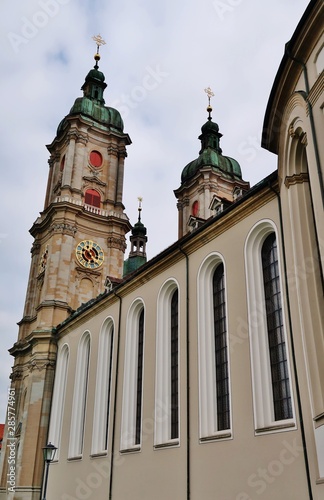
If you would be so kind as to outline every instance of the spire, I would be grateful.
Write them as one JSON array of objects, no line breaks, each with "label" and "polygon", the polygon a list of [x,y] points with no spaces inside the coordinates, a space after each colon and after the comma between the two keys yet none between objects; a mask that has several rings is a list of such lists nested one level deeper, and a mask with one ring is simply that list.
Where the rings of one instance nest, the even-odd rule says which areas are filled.
[{"label": "spire", "polygon": [[214,97],[214,93],[212,91],[210,87],[208,87],[205,89],[204,90],[207,95],[208,99],[208,103],[207,110],[209,114],[208,119],[210,122],[212,118],[211,116],[212,108],[210,102],[211,97]]},{"label": "spire", "polygon": [[214,94],[209,86],[208,88],[204,89],[207,95],[208,99],[208,104],[207,108],[208,116],[208,121],[202,126],[201,130],[202,134],[198,137],[201,141],[201,149],[199,153],[200,155],[205,149],[209,148],[214,149],[217,153],[221,154],[222,152],[220,145],[220,139],[222,135],[219,131],[219,127],[217,123],[213,122],[212,119],[211,113],[213,109],[210,102],[211,98]]},{"label": "spire", "polygon": [[96,42],[97,46],[97,50],[95,55],[94,56],[96,63],[94,67],[95,69],[99,69],[98,62],[100,60],[100,56],[99,51],[101,45],[105,45],[106,43],[99,33],[97,36],[93,36],[92,39]]},{"label": "spire", "polygon": [[131,248],[128,259],[124,263],[124,276],[137,269],[141,266],[147,261],[146,250],[146,243],[148,239],[146,235],[147,234],[147,230],[141,220],[142,204],[142,197],[138,197],[138,219],[137,223],[133,226],[131,237],[130,235]]},{"label": "spire", "polygon": [[94,68],[91,70],[89,72],[85,79],[85,82],[81,88],[83,90],[84,96],[88,98],[101,104],[105,104],[103,93],[107,85],[104,81],[105,81],[105,77],[103,73],[99,71],[99,67],[98,63],[101,57],[99,53],[100,46],[107,44],[103,39],[100,34],[91,38],[96,42],[97,50],[94,56],[95,62]]}]

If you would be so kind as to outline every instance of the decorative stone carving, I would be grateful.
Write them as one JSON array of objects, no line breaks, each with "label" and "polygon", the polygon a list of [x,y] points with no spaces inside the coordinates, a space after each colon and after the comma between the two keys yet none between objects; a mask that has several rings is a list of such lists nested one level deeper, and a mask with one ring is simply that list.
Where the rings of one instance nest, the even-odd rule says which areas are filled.
[{"label": "decorative stone carving", "polygon": [[305,132],[301,134],[300,139],[301,144],[302,144],[306,147],[308,145],[307,134],[306,132]]},{"label": "decorative stone carving", "polygon": [[293,138],[295,136],[295,132],[293,123],[291,123],[289,127],[288,132],[290,136],[291,137]]},{"label": "decorative stone carving", "polygon": [[125,252],[126,248],[125,238],[122,238],[110,237],[107,239],[108,247],[111,248],[115,248],[124,252]]},{"label": "decorative stone carving", "polygon": [[293,185],[298,184],[304,183],[305,182],[309,182],[309,178],[308,173],[301,173],[297,174],[294,174],[290,176],[286,176],[284,183],[287,188],[288,188]]},{"label": "decorative stone carving", "polygon": [[52,225],[51,230],[54,232],[59,232],[72,235],[73,236],[76,234],[77,230],[77,228],[76,227],[69,224],[62,223],[58,224],[58,223]]},{"label": "decorative stone carving", "polygon": [[54,361],[46,360],[33,360],[28,363],[28,368],[30,372],[34,371],[35,370],[42,371],[45,369],[49,368],[53,368],[55,367],[55,363]]},{"label": "decorative stone carving", "polygon": [[18,369],[14,367],[11,374],[9,378],[14,382],[17,380],[18,380],[22,379],[23,375],[23,370],[18,368]]},{"label": "decorative stone carving", "polygon": [[109,145],[111,146],[108,146],[107,150],[109,155],[117,157],[120,155],[120,152],[118,147],[114,145]]}]

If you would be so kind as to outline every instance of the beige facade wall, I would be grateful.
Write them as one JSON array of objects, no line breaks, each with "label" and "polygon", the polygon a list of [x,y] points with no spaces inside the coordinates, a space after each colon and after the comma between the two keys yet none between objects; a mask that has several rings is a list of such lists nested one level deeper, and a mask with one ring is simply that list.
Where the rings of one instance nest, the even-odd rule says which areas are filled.
[{"label": "beige facade wall", "polygon": [[[69,375],[64,413],[62,440],[59,445],[59,461],[51,466],[48,499],[106,498],[112,479],[112,499],[172,499],[179,500],[187,498],[187,459],[191,462],[189,480],[192,500],[226,498],[238,500],[254,499],[262,494],[263,499],[308,498],[304,459],[295,385],[292,379],[296,426],[256,435],[254,425],[250,349],[247,308],[246,273],[244,253],[245,242],[251,228],[260,220],[271,219],[278,231],[280,252],[282,261],[282,242],[280,236],[280,223],[276,198],[268,193],[267,204],[244,211],[247,216],[231,217],[225,230],[218,227],[192,240],[184,248],[189,255],[189,359],[190,365],[189,398],[189,457],[187,445],[187,417],[186,312],[186,260],[178,251],[159,265],[118,290],[122,298],[122,315],[120,327],[120,355],[117,386],[117,403],[114,409],[119,304],[113,293],[89,313],[60,331],[59,345],[66,343],[70,346]],[[230,341],[230,374],[232,423],[231,438],[202,443],[199,438],[199,396],[197,278],[200,267],[205,258],[216,251],[223,257],[225,265],[228,326]],[[160,288],[168,278],[174,278],[179,285],[180,319],[180,446],[156,450],[154,445],[157,302]],[[145,331],[142,439],[140,452],[120,453],[124,362],[127,313],[136,298],[141,298],[145,308]],[[99,332],[104,321],[110,315],[115,321],[115,334],[111,408],[109,420],[109,443],[107,456],[91,457],[91,447],[97,362]],[[87,329],[91,335],[91,352],[84,446],[82,460],[67,460],[77,347],[80,337]],[[316,461],[312,436],[308,428],[310,459],[315,473]],[[113,418],[116,409],[112,475],[111,480],[111,465]],[[305,404],[306,422],[310,422],[309,406]],[[320,500],[323,490],[319,486],[315,498]],[[292,374],[291,346],[288,340],[288,350]],[[302,383],[303,394],[307,394],[307,387]],[[284,320],[288,331],[287,313]],[[287,305],[283,294],[285,311]]]}]

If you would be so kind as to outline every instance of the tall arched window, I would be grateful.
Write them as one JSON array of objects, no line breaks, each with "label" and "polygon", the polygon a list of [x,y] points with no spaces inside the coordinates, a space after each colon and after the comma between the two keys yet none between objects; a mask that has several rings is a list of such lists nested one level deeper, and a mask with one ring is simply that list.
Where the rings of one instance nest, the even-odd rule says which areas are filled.
[{"label": "tall arched window", "polygon": [[90,205],[95,207],[100,208],[101,200],[100,194],[95,190],[93,189],[88,189],[85,193],[85,204]]},{"label": "tall arched window", "polygon": [[199,360],[199,432],[201,442],[206,441],[231,437],[231,412],[229,366],[229,358],[226,303],[225,268],[222,257],[214,252],[206,258],[202,264],[198,274],[198,318]]},{"label": "tall arched window", "polygon": [[155,420],[155,446],[170,446],[179,444],[179,332],[179,295],[177,283],[173,280],[168,280],[162,287],[159,294],[157,308],[157,331],[156,354],[156,377]]},{"label": "tall arched window", "polygon": [[230,425],[229,390],[228,358],[227,345],[226,309],[225,294],[224,265],[222,263],[216,267],[213,277],[213,297],[214,319],[215,364],[216,376],[217,417],[217,426],[218,430],[222,430],[229,429]]},{"label": "tall arched window", "polygon": [[143,394],[144,346],[144,305],[141,299],[136,299],[131,306],[127,315],[126,330],[126,338],[124,368],[123,400],[122,415],[121,444],[121,451],[136,451],[140,449],[141,441],[142,419]]},{"label": "tall arched window", "polygon": [[138,340],[137,363],[137,374],[136,401],[136,407],[135,430],[135,444],[139,445],[141,441],[141,433],[142,411],[142,400],[143,368],[143,356],[144,334],[144,309],[142,309],[139,316],[138,323]]},{"label": "tall arched window", "polygon": [[171,304],[171,313],[170,324],[171,334],[170,345],[171,354],[170,352],[171,370],[170,378],[171,386],[171,439],[179,438],[179,391],[178,386],[179,382],[178,369],[178,358],[179,354],[178,347],[178,288],[172,293]]},{"label": "tall arched window", "polygon": [[277,246],[275,233],[271,233],[265,240],[262,247],[262,261],[264,289],[267,324],[272,386],[274,411],[275,421],[292,418],[292,410],[288,368],[282,312],[281,297],[278,262]]},{"label": "tall arched window", "polygon": [[92,447],[91,451],[92,455],[101,454],[106,452],[108,448],[108,436],[109,424],[110,406],[111,384],[111,377],[113,353],[113,347],[114,325],[112,318],[108,318],[104,323],[101,330],[99,340],[96,385],[93,426],[93,432]]},{"label": "tall arched window", "polygon": [[85,332],[82,336],[79,342],[74,387],[71,422],[68,458],[82,458],[84,438],[86,411],[86,407],[88,383],[88,379],[90,355],[90,332]]},{"label": "tall arched window", "polygon": [[293,408],[290,371],[287,353],[287,342],[281,294],[280,261],[277,248],[277,240],[275,227],[272,221],[266,220],[255,225],[248,235],[245,247],[247,281],[248,311],[253,393],[255,428],[258,433],[279,429],[290,428],[295,425]]},{"label": "tall arched window", "polygon": [[55,378],[51,413],[49,433],[48,441],[55,445],[58,449],[55,458],[58,461],[59,455],[62,427],[64,407],[66,389],[69,354],[69,348],[67,344],[64,344],[59,350],[58,355]]}]

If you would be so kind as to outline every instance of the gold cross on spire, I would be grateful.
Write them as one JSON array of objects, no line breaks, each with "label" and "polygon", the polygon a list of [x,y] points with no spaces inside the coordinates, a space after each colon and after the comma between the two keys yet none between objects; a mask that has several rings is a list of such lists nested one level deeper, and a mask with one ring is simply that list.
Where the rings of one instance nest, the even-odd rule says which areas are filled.
[{"label": "gold cross on spire", "polygon": [[99,53],[99,47],[106,44],[105,40],[102,38],[100,34],[97,35],[92,37],[92,39],[96,42],[97,46],[97,53]]},{"label": "gold cross on spire", "polygon": [[214,94],[210,87],[205,88],[204,90],[208,97],[208,103],[210,107],[210,101],[211,97],[214,97]]},{"label": "gold cross on spire", "polygon": [[208,104],[207,109],[209,116],[208,115],[208,120],[210,120],[212,119],[211,114],[212,108],[210,102],[211,97],[215,96],[214,95],[214,94],[210,87],[208,87],[204,89],[204,90],[207,95],[208,99]]},{"label": "gold cross on spire", "polygon": [[100,60],[100,56],[99,51],[100,46],[105,45],[106,43],[99,33],[98,35],[92,37],[92,39],[96,42],[97,46],[97,51],[94,57],[94,58],[96,62],[95,69],[98,69],[98,61]]}]

